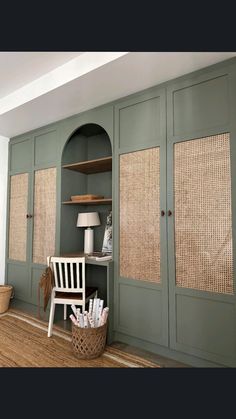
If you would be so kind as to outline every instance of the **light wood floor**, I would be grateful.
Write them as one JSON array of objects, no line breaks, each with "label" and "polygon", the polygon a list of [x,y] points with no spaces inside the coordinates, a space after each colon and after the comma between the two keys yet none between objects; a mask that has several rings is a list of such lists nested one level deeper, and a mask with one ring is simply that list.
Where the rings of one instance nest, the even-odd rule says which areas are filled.
[{"label": "light wood floor", "polygon": [[[161,367],[170,368],[186,368],[190,367],[190,366],[174,360],[143,350],[122,342],[112,342],[111,346],[115,347],[124,351],[140,356],[160,365]],[[32,315],[33,316],[38,317],[38,310],[35,306],[13,299],[10,303],[10,308],[14,308],[21,311]],[[64,322],[63,317],[62,307],[57,307],[55,314],[55,318],[54,323],[59,326],[66,330],[71,330],[71,322],[69,319]],[[48,319],[48,310],[45,316],[45,320]],[[41,310],[41,315],[43,318],[43,310]]]}]

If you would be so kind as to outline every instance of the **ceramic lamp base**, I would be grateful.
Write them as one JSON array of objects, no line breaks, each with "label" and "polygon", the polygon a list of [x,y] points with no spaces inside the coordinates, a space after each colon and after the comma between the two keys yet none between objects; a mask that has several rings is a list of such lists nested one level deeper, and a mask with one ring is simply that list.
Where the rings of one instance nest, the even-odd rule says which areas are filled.
[{"label": "ceramic lamp base", "polygon": [[84,234],[84,253],[86,254],[91,253],[93,252],[94,244],[94,231],[90,228],[86,228]]}]

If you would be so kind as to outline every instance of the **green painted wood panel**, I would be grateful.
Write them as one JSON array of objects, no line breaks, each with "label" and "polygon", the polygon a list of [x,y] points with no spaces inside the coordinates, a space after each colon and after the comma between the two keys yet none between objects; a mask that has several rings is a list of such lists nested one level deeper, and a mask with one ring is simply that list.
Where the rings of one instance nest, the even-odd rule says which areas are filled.
[{"label": "green painted wood panel", "polygon": [[219,127],[228,123],[229,121],[229,107],[228,92],[229,94],[228,78],[227,74],[217,77],[206,80],[199,81],[199,80],[194,81],[190,79],[189,82],[182,82],[172,89],[171,95],[173,118],[173,125],[172,130],[174,136],[181,135],[215,127]]},{"label": "green painted wood panel", "polygon": [[[32,267],[31,272],[31,276],[30,280],[31,286],[31,290],[30,300],[32,304],[37,305],[38,305],[38,287],[40,278],[43,273],[45,269],[45,268],[36,267]],[[43,304],[43,291],[44,290],[40,289],[40,305],[42,308]],[[48,309],[50,306],[50,301],[48,304]]]},{"label": "green painted wood panel", "polygon": [[88,142],[86,137],[77,130],[76,131],[71,137],[66,140],[68,140],[65,145],[64,148],[62,155],[62,165],[67,164],[78,163],[76,162],[84,161],[88,159],[88,149],[87,144]]},{"label": "green painted wood panel", "polygon": [[58,160],[58,149],[59,147],[57,134],[57,130],[55,128],[54,130],[50,129],[49,132],[47,129],[46,131],[41,133],[34,136],[35,147],[34,148],[34,162],[35,166],[43,166],[48,164],[52,164]]},{"label": "green painted wood panel", "polygon": [[[61,217],[60,238],[61,236],[60,243],[60,251],[63,253],[69,253],[78,252],[83,250],[84,242],[84,228],[80,228],[76,227],[77,219],[79,210],[79,206],[75,205],[61,205]],[[83,207],[83,211],[86,212],[86,211]]]},{"label": "green painted wood panel", "polygon": [[146,144],[144,146],[153,145],[161,135],[161,113],[162,105],[160,96],[152,97],[152,95],[140,97],[140,100],[130,101],[124,102],[119,108],[119,148],[131,147],[135,147]]},{"label": "green painted wood panel", "polygon": [[24,263],[20,264],[14,263],[7,263],[7,282],[8,284],[13,286],[14,290],[15,298],[21,299],[24,301],[29,301],[30,299],[29,273],[29,268],[28,264]]},{"label": "green painted wood panel", "polygon": [[165,330],[163,330],[162,313],[163,308],[162,307],[163,301],[162,296],[162,292],[157,290],[141,287],[120,283],[119,286],[119,317],[118,322],[119,326],[119,330],[132,336],[138,337],[156,343],[164,343]]},{"label": "green painted wood panel", "polygon": [[234,304],[230,303],[215,301],[210,299],[204,299],[182,295],[176,295],[176,313],[177,335],[177,347],[184,349],[191,353],[191,349],[196,354],[197,350],[201,352],[203,358],[213,360],[213,356],[217,361],[217,355],[219,362],[223,360],[227,363],[231,359],[235,358],[236,349],[235,328],[235,309]]},{"label": "green painted wood panel", "polygon": [[32,166],[32,142],[31,138],[26,138],[14,143],[10,143],[10,152],[9,150],[10,158],[10,171],[13,172],[22,172],[30,170]]}]

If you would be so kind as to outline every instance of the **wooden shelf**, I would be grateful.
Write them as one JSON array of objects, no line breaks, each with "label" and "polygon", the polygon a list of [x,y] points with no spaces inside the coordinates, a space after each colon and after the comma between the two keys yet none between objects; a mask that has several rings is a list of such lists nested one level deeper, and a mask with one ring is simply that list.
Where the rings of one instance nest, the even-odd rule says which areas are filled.
[{"label": "wooden shelf", "polygon": [[61,167],[71,170],[80,172],[86,174],[90,174],[104,172],[113,170],[112,169],[112,157],[111,156],[98,159],[80,162],[78,163],[64,165]]},{"label": "wooden shelf", "polygon": [[68,201],[62,202],[62,204],[71,205],[111,205],[112,203],[112,199],[110,198],[105,198],[103,199],[99,199],[75,201]]}]

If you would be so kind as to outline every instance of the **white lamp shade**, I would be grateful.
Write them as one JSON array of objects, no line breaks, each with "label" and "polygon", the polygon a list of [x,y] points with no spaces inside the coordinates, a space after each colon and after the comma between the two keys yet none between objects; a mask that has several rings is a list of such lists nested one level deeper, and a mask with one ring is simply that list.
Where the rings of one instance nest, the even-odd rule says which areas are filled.
[{"label": "white lamp shade", "polygon": [[89,213],[80,213],[78,214],[77,223],[77,227],[86,227],[97,226],[101,224],[98,212],[91,212]]}]

